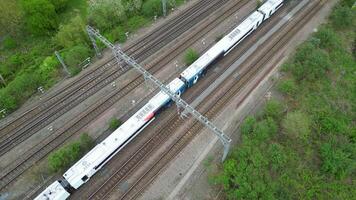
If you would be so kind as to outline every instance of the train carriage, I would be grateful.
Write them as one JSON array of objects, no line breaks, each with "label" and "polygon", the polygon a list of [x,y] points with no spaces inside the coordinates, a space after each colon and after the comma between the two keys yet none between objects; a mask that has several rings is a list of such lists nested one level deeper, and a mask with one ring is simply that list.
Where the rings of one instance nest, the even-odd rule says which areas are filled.
[{"label": "train carriage", "polygon": [[[69,169],[65,173],[62,180],[56,181],[49,186],[34,199],[39,200],[63,200],[68,198],[73,190],[78,188],[87,181],[114,156],[147,126],[154,120],[156,115],[161,109],[170,104],[171,98],[161,91],[152,98],[152,99],[102,142],[97,145],[81,159],[77,162]],[[180,77],[175,79],[168,84],[168,88],[174,93],[180,96],[184,92],[186,88],[194,85],[203,74],[209,65],[223,55],[227,54],[241,42],[245,38],[253,32],[263,21],[267,19],[278,9],[283,5],[283,0],[268,0],[256,11],[251,14],[237,27],[212,47],[190,66],[180,74]]]}]

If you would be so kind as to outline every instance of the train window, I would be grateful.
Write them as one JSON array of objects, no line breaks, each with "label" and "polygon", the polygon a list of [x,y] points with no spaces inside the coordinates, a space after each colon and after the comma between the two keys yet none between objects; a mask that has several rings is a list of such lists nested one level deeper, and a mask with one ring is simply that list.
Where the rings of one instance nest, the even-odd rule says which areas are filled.
[{"label": "train window", "polygon": [[88,181],[88,176],[86,175],[81,178],[82,180],[82,181],[86,182],[87,179]]},{"label": "train window", "polygon": [[197,83],[199,76],[195,76],[194,79],[193,83],[195,83],[193,84]]}]

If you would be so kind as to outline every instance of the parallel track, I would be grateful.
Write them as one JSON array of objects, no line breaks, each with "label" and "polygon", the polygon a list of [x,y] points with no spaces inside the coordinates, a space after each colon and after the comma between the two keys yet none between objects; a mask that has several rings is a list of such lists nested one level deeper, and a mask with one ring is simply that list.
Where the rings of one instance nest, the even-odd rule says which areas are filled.
[{"label": "parallel track", "polygon": [[[282,31],[275,34],[274,33],[272,47],[264,49],[265,53],[259,54],[262,55],[251,64],[251,70],[245,71],[241,76],[241,80],[232,82],[229,83],[229,89],[218,97],[215,96],[220,91],[213,92],[207,99],[214,99],[214,101],[209,103],[209,105],[204,105],[205,109],[202,112],[209,118],[215,117],[222,109],[238,92],[255,74],[259,72],[262,67],[284,46],[289,42],[289,38],[293,36],[305,23],[317,13],[322,6],[321,2],[318,2],[311,8],[303,12],[303,16],[298,18],[299,20],[295,21],[291,24],[286,25]],[[146,157],[157,146],[164,141],[164,137],[169,135],[185,122],[176,116],[170,121],[168,127],[163,127],[157,136],[148,141],[130,160],[133,164],[129,165],[125,165],[121,168],[103,185],[96,191],[93,194],[89,199],[102,199],[108,196],[111,191],[119,185],[123,179],[129,175]],[[150,167],[128,190],[119,197],[121,199],[133,199],[140,195],[144,188],[159,174],[160,170],[182,150],[194,137],[198,133],[204,128],[199,122],[195,121],[193,125],[186,128],[187,132],[178,139],[157,162]],[[203,106],[199,106],[198,109],[201,110]],[[235,80],[232,76],[229,80]]]},{"label": "parallel track", "polygon": [[[4,187],[21,174],[33,164],[42,158],[55,148],[59,146],[75,133],[92,120],[99,115],[105,110],[115,103],[120,99],[139,85],[143,83],[143,77],[139,76],[121,90],[113,93],[102,99],[79,116],[78,115],[77,120],[73,121],[66,126],[54,133],[40,144],[36,145],[30,152],[27,152],[25,156],[9,166],[2,174],[1,179],[0,188]],[[199,31],[200,29],[196,30],[197,32],[194,37],[195,39],[199,38],[200,35],[204,35],[205,32],[213,28],[216,24],[220,22],[219,20],[214,20],[214,21],[205,26],[204,27],[204,31]],[[176,54],[183,51],[191,44],[196,40],[190,39],[189,41],[183,43],[175,52],[177,52]],[[162,68],[168,61],[164,61],[164,63],[153,65],[151,71],[155,72]],[[232,8],[242,7],[248,1],[242,1],[233,5]],[[175,56],[170,56],[172,60]]]},{"label": "parallel track", "polygon": [[[4,154],[58,118],[110,83],[127,72],[130,68],[125,64],[121,63],[122,68],[119,68],[115,60],[110,60],[109,62],[93,71],[75,82],[62,89],[52,97],[43,101],[46,102],[37,106],[27,112],[22,116],[11,122],[7,125],[0,129],[0,156]],[[171,20],[157,31],[151,33],[143,39],[127,48],[126,52],[140,62],[144,60],[170,42],[202,20],[213,11],[222,6],[227,0],[219,1],[213,0],[201,1],[189,9],[182,15]]]}]

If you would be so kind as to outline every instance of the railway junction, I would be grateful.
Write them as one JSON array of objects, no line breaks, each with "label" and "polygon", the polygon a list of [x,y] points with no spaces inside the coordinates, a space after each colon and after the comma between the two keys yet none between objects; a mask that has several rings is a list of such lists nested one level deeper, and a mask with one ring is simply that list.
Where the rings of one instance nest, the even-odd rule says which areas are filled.
[{"label": "railway junction", "polygon": [[[70,140],[77,137],[84,129],[99,142],[110,134],[102,125],[112,116],[118,117],[124,122],[143,106],[147,100],[159,91],[154,85],[146,84],[144,78],[126,65],[117,68],[115,59],[109,58],[97,65],[90,68],[75,80],[71,80],[63,87],[43,98],[46,103],[36,106],[16,119],[15,117],[4,124],[13,122],[14,124],[1,129],[1,170],[1,196],[9,199],[32,198],[52,182],[60,176],[44,177],[41,181],[35,180],[29,181],[34,166],[41,165],[47,154]],[[268,79],[287,56],[303,38],[307,36],[326,15],[334,2],[312,1],[305,0],[289,2],[268,21],[263,24],[225,57],[213,64],[197,85],[181,96],[186,101],[228,133],[234,128],[227,121],[235,123],[243,118],[246,113],[259,102],[257,96],[263,95],[263,82],[268,91]],[[100,199],[104,198],[121,199],[135,199],[178,198],[188,183],[194,184],[189,175],[193,175],[202,167],[198,165],[208,153],[201,146],[220,149],[220,145],[213,145],[216,140],[204,127],[192,118],[181,119],[173,106],[172,107],[159,114],[158,118],[102,168],[89,182],[72,195],[71,199]],[[182,52],[189,47],[193,47],[202,53],[211,47],[220,36],[228,33],[256,8],[256,2],[246,1],[192,1],[168,18],[145,36],[126,46],[122,49],[159,79],[166,83],[179,75],[185,69],[182,59]],[[256,95],[254,103],[246,103],[252,94]],[[238,140],[238,136],[232,136],[233,140]],[[159,188],[164,188],[159,195]],[[189,192],[183,195],[189,197]],[[168,181],[167,176],[173,177]],[[19,147],[19,143],[26,146]]]}]

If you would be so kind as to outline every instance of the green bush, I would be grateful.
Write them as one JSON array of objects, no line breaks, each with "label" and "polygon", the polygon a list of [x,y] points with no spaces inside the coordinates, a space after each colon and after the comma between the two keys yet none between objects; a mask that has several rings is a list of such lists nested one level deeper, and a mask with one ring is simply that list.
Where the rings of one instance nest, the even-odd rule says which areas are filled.
[{"label": "green bush", "polygon": [[118,119],[114,118],[112,118],[109,123],[109,129],[113,131],[117,129],[121,124],[121,123]]},{"label": "green bush", "polygon": [[68,6],[68,2],[71,0],[50,0],[50,1],[54,6],[56,11],[58,12],[63,10]]},{"label": "green bush", "polygon": [[295,94],[297,90],[297,86],[294,80],[292,79],[287,79],[280,81],[277,86],[280,92],[281,92],[286,95],[293,95]]},{"label": "green bush", "polygon": [[57,19],[57,14],[55,11],[55,7],[47,0],[22,0],[21,3],[25,16],[26,24],[28,29],[32,34],[39,35],[48,35],[54,31],[57,27],[58,22]]},{"label": "green bush", "polygon": [[305,114],[299,111],[295,111],[293,112],[289,112],[285,118],[283,119],[282,124],[283,132],[289,136],[293,138],[298,138],[304,140],[308,139],[309,136],[311,131],[311,123],[308,116]]},{"label": "green bush", "polygon": [[39,73],[41,77],[42,82],[49,86],[53,84],[54,83],[54,79],[60,63],[59,62],[54,56],[49,56],[51,57],[47,57],[40,66],[39,69]]},{"label": "green bush", "polygon": [[321,168],[324,173],[329,173],[338,178],[343,178],[349,175],[355,167],[356,165],[355,160],[352,159],[352,153],[350,152],[345,151],[342,149],[330,143],[326,143],[321,146],[321,152],[320,152],[322,160],[322,164]]},{"label": "green bush", "polygon": [[142,8],[142,12],[145,16],[150,17],[157,16],[161,16],[163,14],[162,11],[162,5],[161,0],[146,0],[143,4]]},{"label": "green bush", "polygon": [[276,122],[271,118],[267,118],[257,122],[254,127],[253,132],[253,138],[257,139],[259,141],[263,141],[277,133],[278,127]]},{"label": "green bush", "polygon": [[270,117],[274,119],[275,120],[280,120],[283,115],[283,111],[284,111],[283,107],[281,103],[275,100],[271,100],[267,102],[265,107],[264,110],[264,114],[266,118]]},{"label": "green bush", "polygon": [[130,18],[129,18],[127,22],[127,26],[129,31],[132,32],[136,30],[141,27],[143,27],[146,23],[147,25],[148,20],[142,16],[134,16]]},{"label": "green bush", "polygon": [[56,151],[51,153],[48,158],[48,163],[49,167],[52,172],[61,172],[65,170],[69,167],[79,159],[89,150],[93,147],[94,143],[94,141],[86,134],[82,134],[79,140],[71,143],[61,148]]},{"label": "green bush", "polygon": [[3,44],[4,48],[8,50],[9,49],[13,49],[17,46],[16,42],[12,37],[8,36],[9,37],[5,37],[3,41]]},{"label": "green bush", "polygon": [[121,1],[113,0],[103,0],[99,2],[94,2],[89,5],[88,17],[89,23],[90,24],[102,31],[106,31],[111,29],[121,24],[126,21],[126,18],[125,9]]},{"label": "green bush", "polygon": [[332,50],[339,49],[341,45],[340,42],[341,42],[340,39],[333,30],[325,26],[324,26],[320,28],[314,35],[315,38],[319,39],[320,43],[319,44],[320,47],[325,49]]},{"label": "green bush", "polygon": [[186,65],[190,65],[196,61],[199,57],[199,53],[195,50],[191,48],[190,48],[186,51],[185,56],[186,57],[184,57]]},{"label": "green bush", "polygon": [[241,126],[241,133],[244,135],[248,135],[252,133],[255,125],[256,123],[256,119],[254,117],[248,116],[250,117],[247,117],[244,121]]},{"label": "green bush", "polygon": [[140,14],[141,9],[143,2],[143,0],[121,0],[122,4],[123,4],[126,15],[129,17],[135,16]]},{"label": "green bush", "polygon": [[80,45],[84,45],[88,44],[88,36],[87,36],[85,24],[81,17],[79,15],[73,18],[72,18],[70,22],[69,23],[64,25],[60,25],[59,29],[57,33],[54,38],[55,42],[60,46],[66,48],[72,48],[73,46]]},{"label": "green bush", "polygon": [[69,49],[65,52],[63,53],[63,57],[64,61],[68,67],[72,75],[74,75],[80,72],[81,70],[81,69],[78,65],[84,61],[84,59],[85,59],[91,55],[91,51],[90,48],[84,45],[78,45]]},{"label": "green bush", "polygon": [[337,29],[344,29],[349,27],[353,25],[353,21],[355,16],[355,14],[349,7],[341,6],[337,6],[336,9],[334,9],[330,17],[331,22],[334,28],[335,27]]},{"label": "green bush", "polygon": [[321,77],[325,76],[327,70],[331,68],[332,65],[328,54],[312,45],[311,43],[305,43],[298,48],[294,59],[294,63],[289,66],[289,68],[292,73],[297,80],[301,80],[305,79],[311,81]]},{"label": "green bush", "polygon": [[119,26],[117,27],[110,32],[110,33],[106,35],[109,40],[109,41],[114,42],[124,43],[127,39],[127,37],[126,37],[124,28],[121,26]]}]

